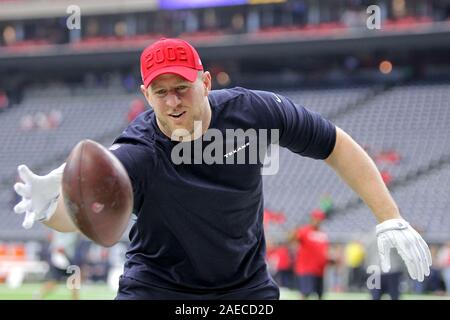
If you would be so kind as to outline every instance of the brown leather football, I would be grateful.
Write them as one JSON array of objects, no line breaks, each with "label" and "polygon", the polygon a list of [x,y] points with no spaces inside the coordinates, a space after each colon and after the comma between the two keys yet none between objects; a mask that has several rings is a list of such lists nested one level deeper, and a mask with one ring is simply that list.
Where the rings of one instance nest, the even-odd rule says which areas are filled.
[{"label": "brown leather football", "polygon": [[87,139],[79,142],[72,150],[66,163],[62,181],[62,189],[66,208],[72,220],[82,233],[97,244],[107,247],[111,246],[119,241],[129,222],[133,206],[133,195],[131,183],[127,173],[121,162],[108,150],[97,142]]}]

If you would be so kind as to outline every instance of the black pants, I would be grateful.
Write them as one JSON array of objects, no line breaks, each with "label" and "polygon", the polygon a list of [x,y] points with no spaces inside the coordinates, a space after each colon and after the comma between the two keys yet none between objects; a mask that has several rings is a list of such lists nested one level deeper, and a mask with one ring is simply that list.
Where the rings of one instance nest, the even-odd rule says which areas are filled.
[{"label": "black pants", "polygon": [[222,292],[218,291],[213,293],[193,293],[185,291],[168,289],[150,285],[135,279],[128,277],[121,276],[119,283],[119,289],[115,300],[279,300],[279,289],[273,280],[269,280],[254,287],[230,291]]},{"label": "black pants", "polygon": [[297,289],[296,279],[295,275],[292,270],[280,270],[282,271],[278,271],[274,277],[274,279],[279,286],[284,287],[291,289]]},{"label": "black pants", "polygon": [[300,275],[302,276],[298,276],[298,282],[299,290],[304,297],[306,298],[310,296],[311,294],[316,293],[319,299],[322,299],[323,291],[323,277],[318,276],[314,275]]},{"label": "black pants", "polygon": [[399,289],[401,277],[402,272],[397,272],[393,273],[381,274],[380,284],[382,288],[378,289],[372,289],[370,290],[373,300],[380,300],[384,293],[390,294],[389,295],[392,300],[398,300],[400,295],[400,289]]}]

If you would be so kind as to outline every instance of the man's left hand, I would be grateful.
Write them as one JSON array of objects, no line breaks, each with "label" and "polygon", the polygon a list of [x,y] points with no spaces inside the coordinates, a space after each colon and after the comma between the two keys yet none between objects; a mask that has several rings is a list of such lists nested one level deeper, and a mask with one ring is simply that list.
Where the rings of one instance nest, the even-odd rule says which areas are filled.
[{"label": "man's left hand", "polygon": [[426,276],[430,275],[430,267],[432,263],[431,254],[427,244],[416,230],[410,226],[408,222],[402,219],[390,219],[381,223],[376,226],[377,241],[382,271],[387,273],[390,269],[390,252],[391,248],[396,248],[398,253],[406,264],[408,272],[411,278],[422,282]]}]

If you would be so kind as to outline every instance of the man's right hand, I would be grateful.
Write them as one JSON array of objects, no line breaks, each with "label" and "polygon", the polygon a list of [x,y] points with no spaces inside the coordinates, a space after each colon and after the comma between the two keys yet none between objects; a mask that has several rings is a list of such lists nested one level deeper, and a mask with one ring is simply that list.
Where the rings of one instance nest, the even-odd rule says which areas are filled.
[{"label": "man's right hand", "polygon": [[27,229],[31,228],[35,221],[48,221],[55,212],[60,191],[61,184],[65,163],[59,167],[43,177],[35,174],[25,165],[20,165],[18,168],[18,172],[21,179],[24,183],[20,182],[16,183],[14,186],[15,191],[22,197],[21,201],[14,207],[14,211],[19,214],[26,213],[22,226]]}]

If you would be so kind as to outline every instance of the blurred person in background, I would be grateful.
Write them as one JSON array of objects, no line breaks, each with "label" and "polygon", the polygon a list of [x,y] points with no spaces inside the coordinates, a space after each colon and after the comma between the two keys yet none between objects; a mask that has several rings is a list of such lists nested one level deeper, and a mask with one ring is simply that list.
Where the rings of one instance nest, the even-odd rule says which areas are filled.
[{"label": "blurred person in background", "polygon": [[319,201],[319,208],[328,216],[332,213],[334,206],[333,198],[328,194],[326,193],[322,195]]},{"label": "blurred person in background", "polygon": [[139,115],[146,110],[144,102],[140,99],[135,99],[131,102],[127,115],[127,119],[128,123],[130,123]]},{"label": "blurred person in background", "polygon": [[91,282],[106,282],[110,266],[109,259],[109,250],[106,248],[93,243],[91,244],[87,253],[86,259],[86,263],[85,267],[87,280]]},{"label": "blurred person in background", "polygon": [[20,117],[19,124],[21,130],[24,131],[29,131],[35,128],[36,127],[35,122],[33,115],[28,113]]},{"label": "blurred person in background", "polygon": [[0,111],[5,110],[9,105],[9,100],[7,96],[6,92],[5,92],[0,89]]},{"label": "blurred person in background", "polygon": [[[68,267],[74,264],[74,260],[76,251],[78,237],[78,233],[64,233],[53,231],[49,234],[49,244],[47,252],[45,253],[47,261],[49,265],[49,270],[46,275],[44,283],[39,291],[33,297],[40,300],[45,298],[57,289],[59,283],[63,283],[67,285],[66,281],[71,274],[68,271]],[[79,299],[79,288],[73,286],[69,289],[71,292],[71,297],[74,301]]]},{"label": "blurred person in background", "polygon": [[379,276],[379,287],[372,288],[368,288],[373,300],[380,300],[384,294],[388,294],[392,300],[399,300],[401,295],[400,286],[402,275],[404,271],[404,265],[400,256],[397,252],[391,251],[390,258],[391,267],[389,272],[382,272],[378,267],[380,265],[380,261],[377,244],[377,238],[374,232],[366,239],[366,255],[365,264],[366,270],[370,271],[369,267],[377,265],[377,270],[381,271],[375,274],[375,276]]},{"label": "blurred person in background", "polygon": [[443,277],[442,269],[442,265],[439,260],[438,256],[440,247],[436,244],[430,244],[430,250],[433,261],[433,263],[430,267],[430,275],[426,278],[424,282],[419,282],[415,280],[411,280],[413,289],[416,293],[427,294],[429,293],[439,295],[445,295],[445,285]]},{"label": "blurred person in background", "polygon": [[446,290],[447,295],[450,295],[450,242],[446,243],[448,244],[442,246],[438,251],[437,256],[437,264],[440,266],[443,279],[445,284]]},{"label": "blurred person in background", "polygon": [[345,263],[348,269],[348,289],[354,292],[360,291],[364,287],[366,276],[365,267],[364,269],[365,250],[364,246],[361,241],[357,240],[351,240],[345,247]]},{"label": "blurred person in background", "polygon": [[341,292],[345,291],[347,279],[345,260],[344,248],[343,244],[337,243],[330,245],[328,255],[329,263],[326,269],[324,278],[325,282],[325,288],[332,292]]},{"label": "blurred person in background", "polygon": [[275,246],[267,249],[267,258],[270,265],[272,265],[275,271],[274,275],[274,279],[280,287],[292,288],[293,279],[292,260],[291,254],[289,248],[289,242],[283,241]]},{"label": "blurred person in background", "polygon": [[317,294],[318,299],[322,299],[323,291],[323,285],[325,268],[328,262],[328,250],[329,242],[326,234],[320,230],[320,226],[326,217],[324,212],[318,209],[311,211],[310,224],[299,227],[290,238],[298,243],[297,254],[295,264],[295,273],[297,277],[298,287],[303,299],[308,299],[313,293]]},{"label": "blurred person in background", "polygon": [[58,128],[60,125],[62,121],[63,117],[62,118],[62,113],[60,110],[54,109],[47,114],[47,117],[49,128]]}]

